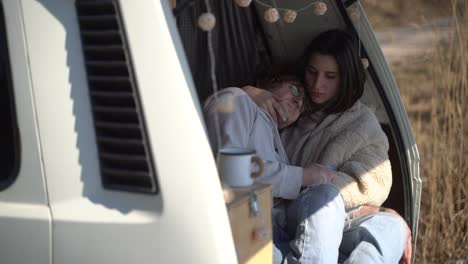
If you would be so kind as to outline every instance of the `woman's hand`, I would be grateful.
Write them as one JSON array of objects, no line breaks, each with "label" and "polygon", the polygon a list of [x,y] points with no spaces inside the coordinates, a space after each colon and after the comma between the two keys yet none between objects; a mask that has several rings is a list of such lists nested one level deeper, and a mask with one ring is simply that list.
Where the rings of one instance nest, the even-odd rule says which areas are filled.
[{"label": "woman's hand", "polygon": [[326,167],[319,164],[312,164],[311,166],[304,168],[304,172],[303,176],[302,185],[305,186],[321,184],[330,182],[336,175],[336,172]]},{"label": "woman's hand", "polygon": [[[369,205],[363,205],[354,215],[354,217],[358,217],[371,213],[382,212],[386,212],[391,213],[397,215],[401,217],[395,210],[388,208],[380,207]],[[411,230],[407,224],[406,223],[407,235],[407,239],[405,248],[402,256],[399,262],[401,264],[411,264],[412,252],[412,235]]]},{"label": "woman's hand", "polygon": [[261,108],[267,111],[273,119],[278,126],[279,120],[286,121],[287,116],[287,112],[282,105],[277,102],[272,93],[266,90],[262,89],[252,86],[246,86],[242,88],[257,105]]},{"label": "woman's hand", "polygon": [[365,215],[372,213],[376,213],[380,211],[381,211],[381,207],[370,205],[362,205],[359,209],[358,211],[353,214],[353,217],[357,218],[362,216]]}]

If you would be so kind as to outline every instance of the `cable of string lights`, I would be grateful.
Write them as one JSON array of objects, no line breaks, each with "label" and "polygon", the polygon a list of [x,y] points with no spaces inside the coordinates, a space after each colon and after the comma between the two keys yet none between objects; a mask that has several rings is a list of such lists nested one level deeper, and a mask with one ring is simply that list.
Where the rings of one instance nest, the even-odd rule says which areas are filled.
[{"label": "cable of string lights", "polygon": [[[270,23],[274,23],[278,21],[280,17],[280,11],[284,22],[289,23],[293,23],[299,13],[306,11],[312,7],[315,15],[320,16],[324,15],[327,10],[327,5],[321,0],[315,1],[310,3],[303,7],[298,9],[294,9],[279,7],[275,7],[260,0],[254,0],[257,4],[263,6],[267,8],[264,13],[264,19]],[[209,2],[205,1],[207,8],[208,12],[201,15],[198,21],[198,24],[201,29],[208,32],[212,30],[216,23],[216,20],[214,16],[210,11]],[[239,7],[246,8],[250,6],[252,0],[233,0]]]},{"label": "cable of string lights", "polygon": [[[322,1],[315,1],[317,2],[312,2],[307,5],[306,6],[299,9],[295,10],[297,13],[305,11],[313,6],[320,5],[322,5],[319,3],[326,4]],[[293,9],[288,8],[274,7],[271,5],[265,3],[260,0],[255,0],[256,3],[265,7],[271,8],[275,8],[282,11],[292,10]]]},{"label": "cable of string lights", "polygon": [[[209,0],[205,0],[205,4],[206,6],[207,12],[199,16],[198,21],[198,25],[203,31],[207,32],[207,36],[208,50],[210,65],[210,75],[213,92],[214,98],[218,102],[218,89],[216,77],[215,52],[214,54],[212,35],[212,30],[216,24],[216,18],[212,12],[210,2]],[[214,115],[215,127],[217,137],[216,137],[218,149],[221,145],[219,117],[217,112],[215,111]]]},{"label": "cable of string lights", "polygon": [[[260,0],[255,0],[256,3],[267,8],[264,13],[264,20],[270,23],[274,23],[278,21],[280,17],[280,11],[282,19],[286,23],[293,23],[297,17],[298,13],[304,12],[311,8],[312,8],[315,15],[320,16],[325,14],[327,10],[327,6],[322,0],[318,1],[312,2],[307,5],[303,7],[298,9],[294,9],[279,7],[275,7]],[[239,2],[245,3],[247,0],[236,0],[237,4],[242,7],[246,7],[245,4],[239,4]]]}]

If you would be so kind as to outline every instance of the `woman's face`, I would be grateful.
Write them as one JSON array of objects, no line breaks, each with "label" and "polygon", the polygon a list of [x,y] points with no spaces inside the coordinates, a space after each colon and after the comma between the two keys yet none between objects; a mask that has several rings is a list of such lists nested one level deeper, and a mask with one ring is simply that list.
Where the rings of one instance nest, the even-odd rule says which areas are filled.
[{"label": "woman's face", "polygon": [[339,70],[336,60],[332,55],[323,55],[316,52],[311,55],[305,73],[305,82],[307,91],[313,103],[319,105],[323,104],[327,102],[338,95],[340,79]]}]

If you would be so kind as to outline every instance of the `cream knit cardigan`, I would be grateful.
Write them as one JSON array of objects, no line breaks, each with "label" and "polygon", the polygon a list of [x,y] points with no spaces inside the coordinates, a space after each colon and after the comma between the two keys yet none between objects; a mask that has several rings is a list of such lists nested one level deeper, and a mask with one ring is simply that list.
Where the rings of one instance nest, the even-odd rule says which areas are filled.
[{"label": "cream knit cardigan", "polygon": [[320,112],[301,117],[296,124],[282,131],[281,136],[292,165],[306,167],[314,162],[334,167],[337,171],[337,175],[331,182],[338,187],[348,209],[364,204],[369,204],[380,206],[388,196],[392,182],[391,168],[388,156],[389,142],[373,112],[366,106],[358,101],[348,110],[342,113],[327,115]]}]

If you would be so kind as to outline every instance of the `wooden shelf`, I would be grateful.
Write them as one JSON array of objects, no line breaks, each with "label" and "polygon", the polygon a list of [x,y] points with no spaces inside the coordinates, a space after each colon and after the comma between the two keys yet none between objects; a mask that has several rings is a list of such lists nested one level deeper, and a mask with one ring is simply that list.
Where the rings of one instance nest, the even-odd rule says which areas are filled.
[{"label": "wooden shelf", "polygon": [[[228,210],[232,233],[235,245],[239,263],[259,264],[264,263],[272,264],[272,227],[271,218],[272,196],[272,190],[270,185],[264,185],[257,184],[243,188],[231,188],[225,189],[225,193],[229,193],[226,203]],[[254,208],[258,208],[258,214],[255,214],[251,208],[251,199],[254,199],[256,196],[258,203]]]}]

